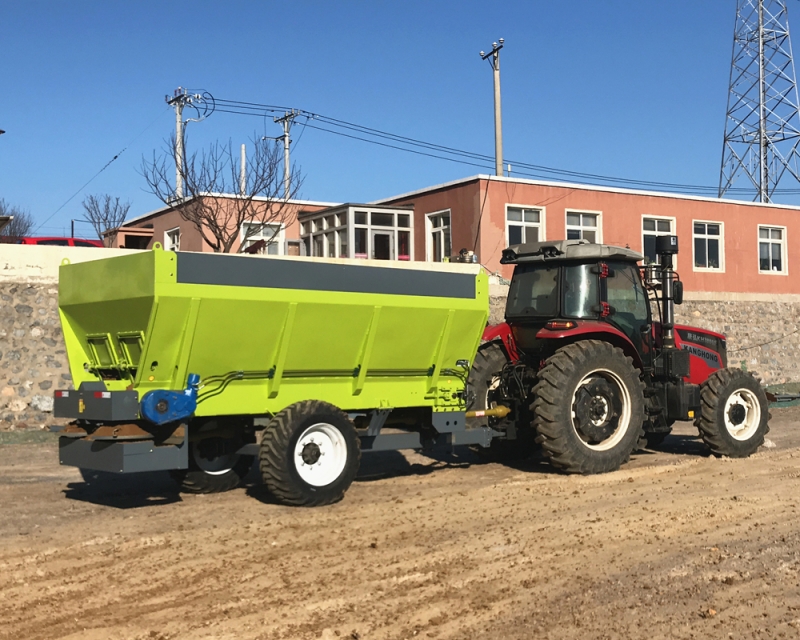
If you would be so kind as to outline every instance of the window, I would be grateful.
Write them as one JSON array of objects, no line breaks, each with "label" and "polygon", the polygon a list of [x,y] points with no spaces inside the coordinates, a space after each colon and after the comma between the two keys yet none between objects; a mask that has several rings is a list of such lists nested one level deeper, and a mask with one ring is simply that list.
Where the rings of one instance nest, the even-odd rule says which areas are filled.
[{"label": "window", "polygon": [[773,227],[759,226],[758,230],[759,236],[759,272],[766,273],[786,274],[785,256],[786,236],[786,231],[785,227]]},{"label": "window", "polygon": [[558,294],[559,266],[544,266],[529,263],[518,265],[515,271],[509,290],[506,311],[506,317],[521,316],[542,316],[548,318],[557,317],[559,304]]},{"label": "window", "polygon": [[643,251],[645,264],[658,264],[659,260],[656,251],[656,237],[667,235],[674,235],[675,220],[672,218],[665,218],[643,217]]},{"label": "window", "polygon": [[451,256],[451,240],[450,211],[448,210],[443,212],[439,212],[427,215],[428,236],[427,257],[428,261],[440,262],[446,257]]},{"label": "window", "polygon": [[541,217],[541,211],[537,209],[507,206],[506,213],[506,224],[507,244],[512,245],[536,242],[542,239],[543,234],[540,235]]},{"label": "window", "polygon": [[695,221],[693,224],[693,234],[694,266],[695,270],[703,269],[714,270],[722,270],[723,266],[722,259],[722,252],[723,248],[722,243],[722,223],[700,222]]},{"label": "window", "polygon": [[165,250],[172,251],[176,251],[176,252],[180,250],[180,236],[181,238],[180,228],[174,228],[176,229],[169,230],[165,232],[164,241],[164,246]]},{"label": "window", "polygon": [[638,268],[635,264],[624,262],[607,262],[614,275],[606,279],[606,301],[610,304],[614,311],[607,319],[630,338],[640,354],[645,352],[647,343],[644,337],[649,329],[644,329],[650,324],[649,306],[648,297],[642,288]]},{"label": "window", "polygon": [[245,249],[263,240],[264,242],[263,246],[258,253],[270,255],[283,255],[284,232],[282,224],[270,224],[249,222],[251,223],[242,223],[242,239],[243,245],[242,249]]},{"label": "window", "polygon": [[592,243],[600,243],[600,214],[596,212],[588,212],[566,211],[566,223],[567,239],[584,239]]},{"label": "window", "polygon": [[413,252],[413,220],[407,210],[393,211],[385,208],[361,209],[362,205],[355,208],[346,205],[340,212],[315,212],[316,216],[303,220],[301,237],[310,249],[310,255],[317,257],[395,260],[409,260]]}]

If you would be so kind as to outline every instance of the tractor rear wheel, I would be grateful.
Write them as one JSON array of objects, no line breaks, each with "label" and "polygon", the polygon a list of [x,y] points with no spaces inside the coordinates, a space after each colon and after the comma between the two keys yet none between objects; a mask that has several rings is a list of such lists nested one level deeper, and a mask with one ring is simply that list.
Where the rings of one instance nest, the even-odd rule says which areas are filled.
[{"label": "tractor rear wheel", "polygon": [[360,442],[354,425],[347,415],[335,406],[325,402],[311,400],[295,403],[275,415],[265,429],[260,446],[260,466],[263,479],[271,494],[284,504],[299,506],[320,506],[340,501],[355,478],[360,464]]},{"label": "tractor rear wheel", "polygon": [[[500,372],[509,360],[498,341],[482,344],[477,353],[468,378],[468,384],[472,397],[467,410],[477,411],[495,408],[499,394]],[[517,439],[492,438],[489,448],[475,445],[470,448],[481,458],[488,461],[498,461],[517,460],[530,456],[535,446],[533,431],[529,424],[517,425]],[[472,429],[485,426],[501,428],[502,422],[514,418],[513,414],[501,420],[485,417],[467,419],[467,428]]]},{"label": "tractor rear wheel", "polygon": [[769,429],[768,424],[769,414],[766,394],[757,379],[749,373],[739,369],[726,369],[714,372],[701,387],[701,410],[695,422],[704,441],[709,447],[714,455],[738,458],[747,457],[753,453],[763,444],[765,436]]},{"label": "tractor rear wheel", "polygon": [[563,347],[548,359],[538,375],[539,380],[534,389],[534,424],[538,433],[538,440],[554,466],[569,473],[594,474],[616,470],[628,460],[643,433],[644,411],[643,384],[631,358],[625,356],[622,350],[608,343],[596,340],[584,340]]},{"label": "tractor rear wheel", "polygon": [[254,457],[234,453],[244,443],[238,438],[209,437],[189,443],[189,468],[185,470],[176,470],[169,472],[173,479],[179,484],[182,491],[187,493],[204,494],[225,492],[239,487],[253,465]]}]

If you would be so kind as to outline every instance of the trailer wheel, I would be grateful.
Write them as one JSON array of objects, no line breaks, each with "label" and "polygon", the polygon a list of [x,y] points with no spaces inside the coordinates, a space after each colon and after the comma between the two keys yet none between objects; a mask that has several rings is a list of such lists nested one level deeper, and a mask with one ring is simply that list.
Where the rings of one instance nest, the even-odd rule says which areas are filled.
[{"label": "trailer wheel", "polygon": [[260,448],[260,467],[264,482],[271,493],[284,504],[299,506],[320,506],[340,501],[358,473],[360,459],[360,442],[354,425],[345,413],[329,403],[311,400],[299,402],[288,407],[274,416],[264,431]]},{"label": "trailer wheel", "polygon": [[628,460],[643,433],[644,412],[643,385],[631,359],[625,356],[622,350],[602,341],[584,340],[562,347],[548,359],[538,375],[539,380],[534,389],[534,422],[540,443],[553,465],[569,473],[596,474],[615,470]]},{"label": "trailer wheel", "polygon": [[239,487],[253,465],[254,457],[232,453],[242,445],[239,439],[212,437],[189,443],[189,470],[171,470],[170,474],[184,492],[188,493],[203,494],[224,492]]},{"label": "trailer wheel", "polygon": [[701,410],[695,422],[704,441],[709,447],[714,455],[738,458],[747,457],[753,453],[763,444],[765,436],[769,429],[768,424],[769,414],[766,394],[757,379],[749,373],[739,369],[725,369],[714,372],[701,387]]}]

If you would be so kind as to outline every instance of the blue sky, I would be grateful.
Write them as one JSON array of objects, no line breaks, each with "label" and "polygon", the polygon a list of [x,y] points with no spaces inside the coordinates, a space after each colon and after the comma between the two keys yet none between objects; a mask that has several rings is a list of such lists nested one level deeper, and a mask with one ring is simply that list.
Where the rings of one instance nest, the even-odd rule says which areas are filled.
[{"label": "blue sky", "polygon": [[[501,36],[506,40],[501,59],[505,158],[564,169],[644,180],[709,185],[718,183],[736,0],[651,2],[614,0],[510,0],[502,3],[414,1],[185,2],[3,1],[0,25],[0,130],[0,198],[30,211],[44,234],[62,234],[82,213],[81,201],[87,194],[111,194],[132,202],[131,217],[159,207],[138,171],[143,156],[150,156],[174,130],[174,115],[163,99],[179,85],[229,100],[284,105],[435,143],[490,155],[494,154],[491,68],[477,53]],[[492,162],[483,169],[388,149],[302,127],[300,120],[293,130],[292,159],[306,176],[301,195],[308,200],[365,202],[480,173],[492,173]],[[255,134],[277,136],[282,130],[269,119],[215,113],[203,122],[188,124],[190,151],[216,140],[240,145]],[[125,151],[68,204],[63,204],[121,150]],[[800,3],[790,4],[790,16],[799,15]]]}]

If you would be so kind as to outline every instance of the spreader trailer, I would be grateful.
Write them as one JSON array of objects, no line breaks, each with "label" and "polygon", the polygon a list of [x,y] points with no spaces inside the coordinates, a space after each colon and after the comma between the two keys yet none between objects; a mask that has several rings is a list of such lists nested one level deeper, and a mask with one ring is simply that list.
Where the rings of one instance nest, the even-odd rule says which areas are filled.
[{"label": "spreader trailer", "polygon": [[488,446],[494,431],[488,426],[466,430],[466,380],[488,316],[488,280],[478,265],[441,265],[435,270],[416,264],[402,265],[348,260],[328,261],[172,252],[156,250],[78,264],[65,264],[60,267],[59,308],[75,390],[55,391],[54,414],[73,420],[60,434],[60,463],[85,469],[124,473],[168,469],[187,492],[218,492],[238,486],[258,456],[264,483],[281,502],[296,505],[321,505],[340,499],[357,473],[361,451],[416,448],[436,444]]}]

